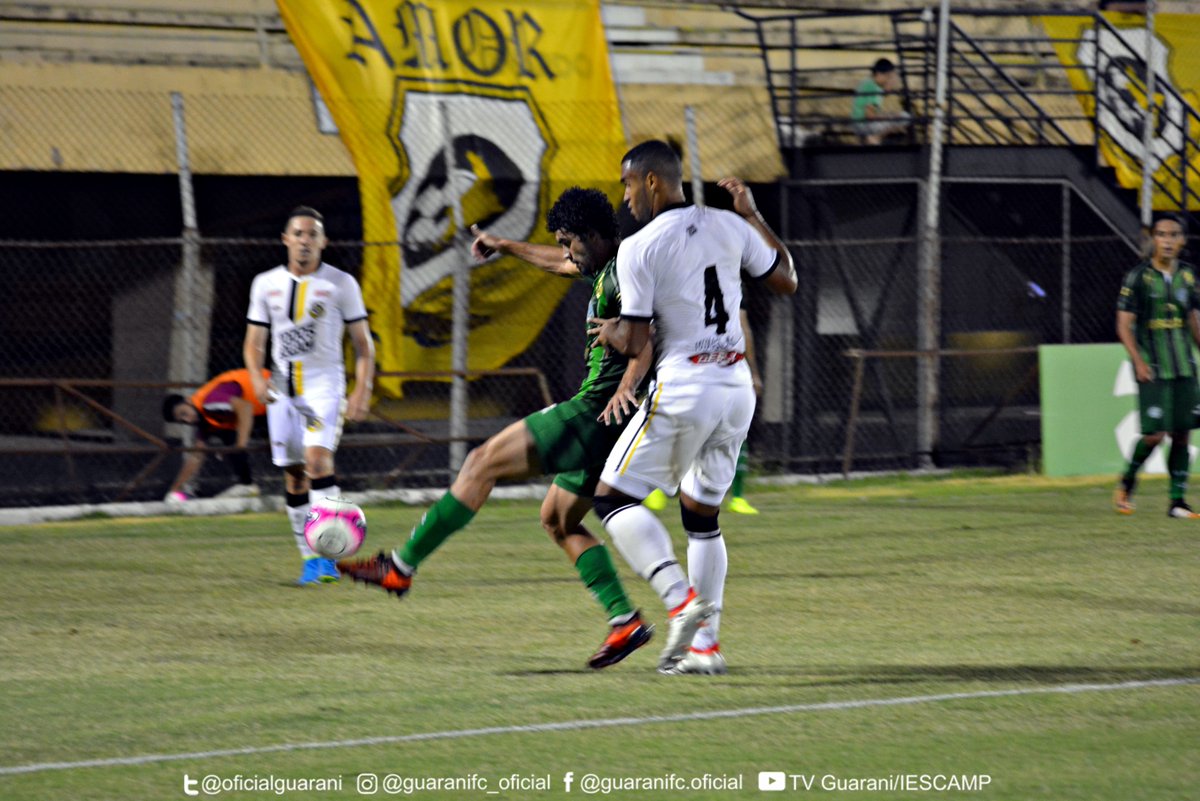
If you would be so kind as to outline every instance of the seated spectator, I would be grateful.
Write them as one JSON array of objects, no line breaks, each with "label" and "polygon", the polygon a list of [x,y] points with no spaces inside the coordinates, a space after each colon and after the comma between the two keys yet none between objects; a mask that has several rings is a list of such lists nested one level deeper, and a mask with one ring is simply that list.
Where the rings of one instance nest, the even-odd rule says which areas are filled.
[{"label": "seated spectator", "polygon": [[886,93],[895,89],[899,79],[895,64],[887,58],[880,58],[873,64],[871,76],[863,80],[856,89],[851,116],[854,130],[864,144],[879,145],[888,134],[905,131],[910,123],[910,115],[903,111],[889,113],[884,111],[884,97]]}]

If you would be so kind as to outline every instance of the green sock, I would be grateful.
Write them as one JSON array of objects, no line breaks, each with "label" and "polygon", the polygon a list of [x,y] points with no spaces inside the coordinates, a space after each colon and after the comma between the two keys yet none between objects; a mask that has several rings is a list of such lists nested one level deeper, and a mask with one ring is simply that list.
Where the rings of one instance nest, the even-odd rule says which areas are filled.
[{"label": "green sock", "polygon": [[454,533],[467,525],[476,513],[464,505],[448,491],[428,510],[413,530],[408,541],[398,551],[399,558],[415,569],[427,557]]},{"label": "green sock", "polygon": [[624,590],[608,551],[604,545],[598,544],[584,551],[576,561],[575,566],[583,582],[606,611],[610,619],[633,613],[633,608]]},{"label": "green sock", "polygon": [[1174,501],[1183,500],[1189,475],[1189,461],[1188,444],[1186,440],[1172,438],[1172,443],[1168,455],[1168,468],[1170,476],[1170,499]]},{"label": "green sock", "polygon": [[1136,476],[1141,467],[1151,453],[1154,446],[1147,444],[1144,439],[1139,439],[1136,445],[1125,473],[1122,478],[1125,485],[1131,491],[1136,481]]},{"label": "green sock", "polygon": [[735,474],[731,488],[731,495],[734,497],[742,497],[747,470],[747,446],[744,440],[741,447],[735,469]]}]

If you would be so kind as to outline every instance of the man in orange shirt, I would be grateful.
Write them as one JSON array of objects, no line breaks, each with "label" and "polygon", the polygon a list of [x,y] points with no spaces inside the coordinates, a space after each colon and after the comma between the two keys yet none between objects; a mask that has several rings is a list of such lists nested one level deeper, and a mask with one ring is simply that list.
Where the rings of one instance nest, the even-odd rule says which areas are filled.
[{"label": "man in orange shirt", "polygon": [[248,369],[242,368],[224,372],[213,378],[188,398],[176,393],[164,399],[163,414],[165,421],[197,426],[196,450],[185,454],[183,464],[164,499],[170,502],[185,502],[191,497],[185,488],[198,473],[206,458],[205,447],[236,447],[242,450],[227,454],[227,460],[237,479],[237,483],[217,495],[222,498],[256,497],[261,493],[252,478],[248,457],[245,450],[256,420],[265,416],[266,410],[255,394]]}]

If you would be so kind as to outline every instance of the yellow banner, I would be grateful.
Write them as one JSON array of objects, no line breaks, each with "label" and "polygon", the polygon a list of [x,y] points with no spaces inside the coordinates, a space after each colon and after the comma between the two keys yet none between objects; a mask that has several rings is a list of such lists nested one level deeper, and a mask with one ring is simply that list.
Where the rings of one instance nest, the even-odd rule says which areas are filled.
[{"label": "yellow banner", "polygon": [[[464,257],[469,225],[477,224],[504,238],[554,242],[544,225],[545,211],[560,191],[572,185],[595,186],[619,200],[619,162],[625,143],[597,0],[553,0],[401,2],[394,0],[277,0],[281,15],[353,158],[359,178],[365,240],[401,244],[366,248],[361,279],[381,371],[449,370],[453,274]],[[529,347],[570,285],[508,257],[481,266],[472,262],[469,349],[470,369],[494,369]],[[377,382],[382,392],[399,395],[400,380],[384,378]],[[462,229],[456,225],[455,202],[462,212]]]},{"label": "yellow banner", "polygon": [[1092,17],[1044,17],[1040,18],[1069,76],[1086,114],[1094,119],[1100,149],[1106,162],[1115,169],[1120,185],[1136,190],[1142,186],[1142,166],[1147,157],[1159,186],[1154,186],[1153,207],[1158,210],[1177,210],[1186,194],[1189,209],[1200,208],[1200,175],[1189,165],[1197,155],[1187,141],[1196,138],[1200,129],[1187,107],[1197,108],[1196,88],[1200,88],[1200,25],[1195,14],[1155,14],[1155,75],[1158,116],[1148,155],[1144,149],[1142,132],[1146,93],[1146,72],[1142,67],[1150,50],[1144,16],[1109,14],[1104,16],[1116,30],[1094,24]]}]

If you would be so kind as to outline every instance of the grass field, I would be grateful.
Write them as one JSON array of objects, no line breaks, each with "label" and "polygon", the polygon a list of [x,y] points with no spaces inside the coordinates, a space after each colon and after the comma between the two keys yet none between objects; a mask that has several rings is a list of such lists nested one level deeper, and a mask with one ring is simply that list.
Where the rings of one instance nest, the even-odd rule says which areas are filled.
[{"label": "grass field", "polygon": [[[1144,481],[1138,515],[1124,519],[1109,512],[1110,481],[968,476],[936,479],[879,479],[820,487],[753,489],[760,517],[722,516],[731,558],[722,636],[731,671],[724,677],[662,677],[652,670],[662,638],[613,668],[593,673],[582,665],[604,634],[603,616],[538,526],[535,502],[496,502],[425,564],[410,596],[401,602],[359,584],[295,589],[298,560],[282,515],[74,522],[0,531],[6,589],[0,613],[0,800],[171,799],[185,797],[184,777],[218,776],[231,799],[400,797],[451,799],[579,797],[587,773],[611,783],[636,778],[697,783],[696,789],[614,789],[607,798],[684,799],[781,798],[1192,799],[1200,797],[1200,623],[1200,525],[1165,518],[1165,483]],[[886,790],[849,782],[903,774],[990,778],[979,791]],[[457,778],[469,788],[358,795],[359,774]],[[423,510],[372,506],[370,545],[397,545]],[[661,624],[658,598],[620,563],[630,594]],[[800,777],[782,794],[759,791],[759,771],[782,771]],[[297,779],[338,778],[342,789],[297,788]]]}]

